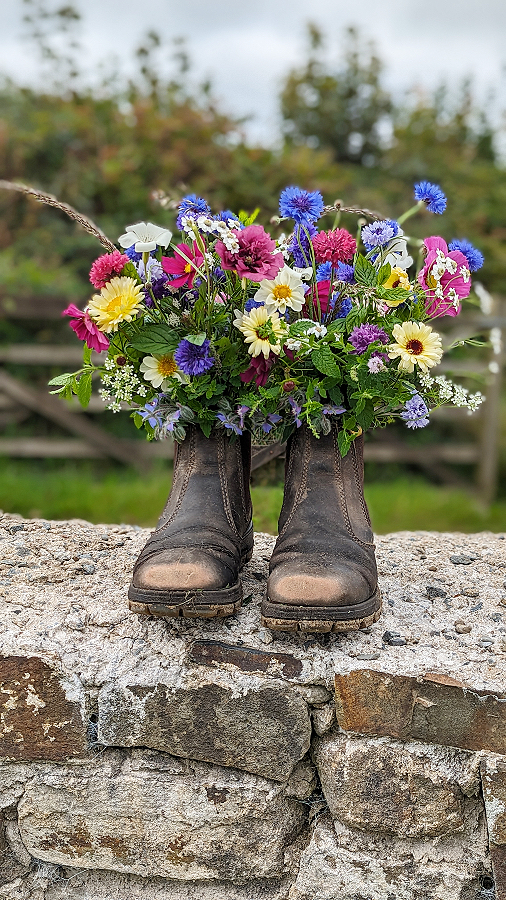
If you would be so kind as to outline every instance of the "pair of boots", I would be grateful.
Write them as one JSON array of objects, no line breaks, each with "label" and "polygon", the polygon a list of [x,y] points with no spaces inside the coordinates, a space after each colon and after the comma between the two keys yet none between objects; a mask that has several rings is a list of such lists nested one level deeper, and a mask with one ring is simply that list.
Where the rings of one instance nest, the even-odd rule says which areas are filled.
[{"label": "pair of boots", "polygon": [[[316,440],[304,425],[288,441],[284,499],[279,521],[279,535],[271,558],[267,592],[262,605],[262,623],[274,630],[317,632],[344,631],[366,627],[379,618],[381,605],[370,521],[363,494],[363,438],[357,438],[345,459],[339,453],[336,430]],[[249,487],[251,455],[249,434],[231,442],[224,432],[215,432],[207,439],[196,426],[189,426],[185,442],[176,445],[172,488],[162,516],[135,564],[128,600],[131,611],[160,616],[210,617],[231,615],[240,607],[242,594],[239,572],[252,556],[253,544],[252,511]]]}]

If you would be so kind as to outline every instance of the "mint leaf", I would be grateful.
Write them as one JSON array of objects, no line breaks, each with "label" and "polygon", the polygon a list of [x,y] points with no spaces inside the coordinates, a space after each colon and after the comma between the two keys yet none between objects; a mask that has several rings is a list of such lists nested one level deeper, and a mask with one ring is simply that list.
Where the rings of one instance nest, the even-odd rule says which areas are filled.
[{"label": "mint leaf", "polygon": [[333,354],[328,344],[322,344],[311,351],[311,360],[316,369],[323,374],[329,376],[339,376],[339,368],[336,362]]},{"label": "mint leaf", "polygon": [[365,258],[362,254],[359,254],[358,258],[355,264],[355,279],[358,284],[369,286],[374,286],[377,281],[377,274],[375,269],[371,262]]},{"label": "mint leaf", "polygon": [[147,326],[138,334],[130,338],[130,345],[141,352],[152,354],[167,354],[173,352],[176,348],[180,340],[178,335],[171,329],[167,326],[162,324],[156,324]]},{"label": "mint leaf", "polygon": [[80,377],[77,386],[77,395],[80,403],[83,408],[88,406],[91,397],[92,387],[92,372],[85,372]]}]

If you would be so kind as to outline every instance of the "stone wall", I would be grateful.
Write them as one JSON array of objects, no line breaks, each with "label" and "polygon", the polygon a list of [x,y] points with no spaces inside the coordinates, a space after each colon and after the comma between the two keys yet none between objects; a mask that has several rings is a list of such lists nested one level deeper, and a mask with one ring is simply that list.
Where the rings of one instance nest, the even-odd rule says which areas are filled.
[{"label": "stone wall", "polygon": [[352,635],[272,634],[261,627],[259,610],[273,538],[257,534],[254,557],[244,573],[245,601],[240,614],[224,621],[160,620],[130,614],[125,601],[131,566],[147,535],[140,529],[73,522],[26,521],[7,515],[0,518],[0,897],[16,900],[434,900],[506,900],[506,546],[502,536],[405,533],[378,538],[378,557],[385,613],[374,627]]}]

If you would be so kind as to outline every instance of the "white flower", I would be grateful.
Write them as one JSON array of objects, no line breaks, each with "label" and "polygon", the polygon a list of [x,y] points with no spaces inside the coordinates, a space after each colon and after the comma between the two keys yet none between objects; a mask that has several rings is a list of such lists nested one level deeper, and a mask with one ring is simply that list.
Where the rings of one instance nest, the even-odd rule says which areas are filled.
[{"label": "white flower", "polygon": [[230,217],[227,221],[228,227],[231,229],[235,229],[240,230],[242,226],[240,220],[231,218]]},{"label": "white flower", "polygon": [[325,336],[327,332],[327,328],[324,325],[317,323],[307,330],[306,334],[314,334],[315,336],[320,338]]},{"label": "white flower", "polygon": [[221,234],[221,238],[225,246],[229,252],[233,253],[237,253],[240,248],[239,242],[236,233],[230,230]]},{"label": "white flower", "polygon": [[300,276],[303,281],[307,281],[311,280],[313,273],[312,267],[302,268],[298,267],[294,267],[294,271]]},{"label": "white flower", "polygon": [[376,374],[386,370],[385,364],[382,358],[378,356],[379,357],[372,357],[368,360],[367,365],[368,369],[371,374]]},{"label": "white flower", "polygon": [[296,312],[300,312],[304,304],[304,290],[300,275],[285,265],[278,274],[274,280],[265,279],[260,282],[260,286],[254,296],[255,301],[264,303],[269,312],[278,312],[283,315],[288,307]]},{"label": "white flower", "polygon": [[301,349],[302,343],[300,340],[296,340],[289,337],[286,341],[286,345],[288,349],[292,351],[297,351]]},{"label": "white flower", "polygon": [[459,271],[465,283],[467,283],[470,279],[470,270],[465,266],[461,266],[461,267]]},{"label": "white flower", "polygon": [[197,218],[197,225],[200,230],[206,232],[212,232],[214,229],[216,224],[214,220],[207,216],[202,215]]},{"label": "white flower", "polygon": [[389,263],[392,268],[397,267],[405,270],[414,263],[412,258],[408,253],[406,240],[403,236],[403,230],[399,229],[397,234],[389,243],[388,248],[388,252],[386,256],[380,256],[382,265]]},{"label": "white flower", "polygon": [[235,315],[235,319],[233,321],[233,325],[239,329],[241,328],[242,323],[244,316],[244,315],[240,310],[236,308],[234,311]]},{"label": "white flower", "polygon": [[449,257],[446,257],[446,270],[451,274],[455,274],[457,271],[457,262]]},{"label": "white flower", "polygon": [[186,381],[185,376],[180,372],[172,354],[166,354],[164,355],[148,356],[144,357],[140,365],[140,369],[144,376],[145,380],[149,381],[156,389],[166,385],[170,377],[182,382]]},{"label": "white flower", "polygon": [[194,218],[188,216],[184,216],[181,220],[181,230],[191,235],[195,237],[198,232],[198,228]]},{"label": "white flower", "polygon": [[127,249],[134,245],[135,252],[150,252],[158,246],[167,247],[172,237],[171,231],[151,223],[140,222],[134,225],[128,226],[125,234],[121,235],[118,239],[120,246]]}]

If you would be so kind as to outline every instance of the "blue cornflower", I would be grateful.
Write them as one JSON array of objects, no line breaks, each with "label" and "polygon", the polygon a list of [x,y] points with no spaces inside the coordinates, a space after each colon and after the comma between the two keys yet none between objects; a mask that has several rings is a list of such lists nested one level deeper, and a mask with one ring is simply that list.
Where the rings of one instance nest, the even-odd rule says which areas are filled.
[{"label": "blue cornflower", "polygon": [[269,414],[264,422],[261,426],[262,430],[267,434],[271,431],[273,427],[279,423],[283,419],[280,415],[273,413],[274,414]]},{"label": "blue cornflower", "polygon": [[214,280],[218,283],[222,283],[226,280],[226,276],[224,271],[221,267],[217,266],[212,270],[212,276]]},{"label": "blue cornflower", "polygon": [[335,318],[344,318],[348,315],[351,310],[353,306],[352,300],[348,297],[345,297],[342,301],[340,305],[337,313]]},{"label": "blue cornflower", "polygon": [[416,200],[425,202],[428,210],[436,214],[443,214],[447,205],[447,199],[439,185],[431,183],[427,181],[422,181],[414,185],[414,195]]},{"label": "blue cornflower", "polygon": [[307,191],[295,186],[291,186],[284,189],[280,196],[279,205],[280,215],[283,217],[293,218],[297,223],[306,225],[314,223],[322,214],[324,209],[323,197],[319,191]]},{"label": "blue cornflower", "polygon": [[466,239],[462,239],[460,240],[453,240],[449,245],[449,251],[459,251],[466,257],[470,271],[474,272],[480,269],[484,263],[484,255]]},{"label": "blue cornflower", "polygon": [[254,298],[251,298],[246,301],[244,309],[245,313],[249,313],[252,309],[257,308],[258,308],[265,305],[263,304],[265,303],[256,301]]},{"label": "blue cornflower", "polygon": [[327,261],[318,265],[316,272],[316,279],[318,282],[328,280],[330,279],[332,270],[332,263],[329,261]]},{"label": "blue cornflower", "polygon": [[186,339],[181,340],[174,354],[174,359],[178,366],[183,373],[190,376],[196,376],[201,375],[214,366],[214,357],[209,355],[210,340],[207,337],[200,346],[190,342]]},{"label": "blue cornflower", "polygon": [[223,425],[227,429],[232,431],[238,436],[242,435],[243,431],[236,422],[234,422],[232,418],[228,416],[223,413],[217,413],[216,417]]},{"label": "blue cornflower", "polygon": [[429,411],[423,399],[419,394],[415,393],[405,404],[404,410],[401,414],[401,418],[405,421],[407,427],[412,429],[426,427],[429,423]]},{"label": "blue cornflower", "polygon": [[338,265],[336,276],[339,281],[347,283],[354,283],[355,278],[354,273],[354,266],[346,264],[340,261]]},{"label": "blue cornflower", "polygon": [[392,220],[380,220],[363,227],[361,232],[362,240],[367,250],[371,250],[375,247],[380,247],[388,243],[398,232],[398,224]]},{"label": "blue cornflower", "polygon": [[[129,257],[132,262],[136,263],[142,260],[143,254],[142,252],[135,252],[135,244],[132,244],[131,246],[125,249],[122,249],[122,252]],[[156,250],[150,251],[150,256],[155,256]]]},{"label": "blue cornflower", "polygon": [[178,216],[176,222],[177,228],[181,230],[183,217],[196,218],[201,215],[210,215],[211,211],[210,207],[205,199],[197,197],[196,194],[190,194],[183,198],[178,208]]},{"label": "blue cornflower", "polygon": [[[227,209],[222,211],[217,215],[212,218],[218,221],[222,221],[226,223],[231,219],[236,222],[240,221],[236,214]],[[241,229],[244,227],[241,222]]]},{"label": "blue cornflower", "polygon": [[291,253],[295,265],[300,268],[306,268],[312,264],[311,255],[309,249],[309,237],[313,237],[317,232],[316,227],[310,223],[307,223],[304,229],[299,226],[296,228],[288,245],[288,249]]},{"label": "blue cornflower", "polygon": [[156,396],[152,401],[146,403],[144,407],[136,410],[137,414],[141,416],[144,422],[146,422],[153,428],[162,426],[163,422],[162,416],[160,412],[157,412],[158,400]]}]

